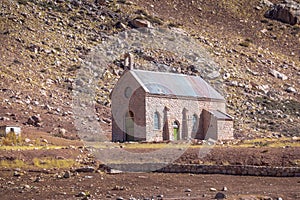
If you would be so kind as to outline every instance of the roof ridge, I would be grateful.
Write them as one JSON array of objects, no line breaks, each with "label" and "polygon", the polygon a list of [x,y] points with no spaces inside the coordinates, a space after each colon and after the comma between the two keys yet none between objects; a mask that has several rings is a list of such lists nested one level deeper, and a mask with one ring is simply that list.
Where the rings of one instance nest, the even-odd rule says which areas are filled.
[{"label": "roof ridge", "polygon": [[167,71],[163,72],[165,71],[153,71],[145,70],[137,69],[133,69],[129,71],[136,71],[147,72],[152,73],[167,74],[176,75],[183,76],[187,76],[198,77],[202,78],[200,76],[196,76],[190,75],[179,73],[175,73]]}]

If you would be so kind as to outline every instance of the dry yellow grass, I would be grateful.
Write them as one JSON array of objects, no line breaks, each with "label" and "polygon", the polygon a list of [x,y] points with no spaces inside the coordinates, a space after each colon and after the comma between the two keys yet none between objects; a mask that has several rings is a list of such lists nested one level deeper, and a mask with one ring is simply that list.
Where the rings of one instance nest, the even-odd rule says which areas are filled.
[{"label": "dry yellow grass", "polygon": [[42,159],[34,158],[32,161],[32,163],[27,163],[21,160],[19,160],[17,159],[12,161],[8,160],[1,160],[0,163],[0,169],[7,168],[7,169],[18,168],[24,169],[39,168],[43,169],[58,168],[63,169],[72,167],[77,165],[76,161],[72,159],[62,159],[46,158]]},{"label": "dry yellow grass", "polygon": [[33,161],[34,166],[40,168],[46,169],[53,168],[69,168],[76,165],[76,161],[72,159],[63,159],[45,158],[42,159],[34,158]]}]

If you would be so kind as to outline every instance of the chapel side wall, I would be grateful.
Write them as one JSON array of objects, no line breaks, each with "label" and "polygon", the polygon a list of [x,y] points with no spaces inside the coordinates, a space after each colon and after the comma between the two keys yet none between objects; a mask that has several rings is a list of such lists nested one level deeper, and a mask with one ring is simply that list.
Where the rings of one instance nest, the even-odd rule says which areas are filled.
[{"label": "chapel side wall", "polygon": [[[112,114],[112,141],[121,141],[121,142],[125,140],[125,116],[127,112],[128,112],[130,108],[130,104],[132,105],[133,103],[132,98],[126,98],[124,92],[127,87],[131,87],[132,88],[133,96],[140,87],[140,85],[132,75],[129,71],[121,77],[117,83],[112,93],[112,108],[111,106]],[[136,127],[135,125],[135,127],[139,133],[138,135],[143,132],[144,134],[145,132],[145,125],[143,130],[141,130],[140,126]],[[143,114],[141,113],[134,113],[135,116],[139,116]],[[144,99],[143,102],[145,101]]]},{"label": "chapel side wall", "polygon": [[234,139],[233,132],[233,120],[218,120],[217,124],[218,128],[217,127],[218,131],[218,140],[225,140]]},{"label": "chapel side wall", "polygon": [[134,114],[134,136],[136,141],[141,141],[146,140],[146,125],[145,106],[145,93],[142,87],[141,87],[137,89],[136,89],[130,99],[129,106],[129,110],[133,112]]},{"label": "chapel side wall", "polygon": [[112,141],[115,142],[123,142],[125,138],[123,137],[125,137],[124,134],[122,127],[119,126],[117,120],[116,121],[114,117],[112,117]]},{"label": "chapel side wall", "polygon": [[218,129],[217,118],[209,112],[205,110],[202,112],[206,113],[202,116],[204,117],[203,119],[204,129],[203,127],[204,139],[206,140],[210,138],[216,140],[218,140],[218,136],[219,134]]},{"label": "chapel side wall", "polygon": [[[176,119],[180,124],[180,139],[186,139],[181,137],[186,134],[182,132],[183,123],[183,108],[187,109],[187,115],[188,121],[186,122],[187,128],[187,139],[194,138],[195,133],[193,133],[193,128],[192,117],[195,113],[199,119],[203,109],[210,110],[219,110],[223,112],[226,112],[225,105],[225,101],[197,100],[177,98],[171,98],[155,96],[146,96],[146,141],[163,141],[163,129],[164,121],[163,123],[164,115],[164,111],[165,107],[167,107],[169,137],[170,140],[174,140],[173,129],[173,123]],[[161,130],[154,130],[154,112],[160,112],[161,120]],[[199,131],[203,127],[198,127]]]}]

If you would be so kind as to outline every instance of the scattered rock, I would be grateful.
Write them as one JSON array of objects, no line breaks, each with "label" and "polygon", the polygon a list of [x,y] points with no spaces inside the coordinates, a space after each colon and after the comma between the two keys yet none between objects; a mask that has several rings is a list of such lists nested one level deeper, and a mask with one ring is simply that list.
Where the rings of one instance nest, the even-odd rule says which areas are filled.
[{"label": "scattered rock", "polygon": [[5,121],[10,121],[10,118],[6,117],[0,117],[0,120]]},{"label": "scattered rock", "polygon": [[23,140],[27,143],[31,142],[32,141],[28,138],[26,138]]},{"label": "scattered rock", "polygon": [[46,139],[42,139],[41,142],[43,142],[47,144],[48,144],[48,140]]},{"label": "scattered rock", "polygon": [[86,195],[86,193],[84,192],[80,192],[76,195],[74,196],[79,197],[85,197]]},{"label": "scattered rock", "polygon": [[217,71],[214,71],[210,73],[206,76],[210,79],[213,80],[213,79],[217,79],[220,75],[221,74]]},{"label": "scattered rock", "polygon": [[30,117],[29,117],[27,121],[27,124],[32,125],[38,127],[40,127],[42,122],[42,120],[40,116],[41,115],[35,115]]},{"label": "scattered rock", "polygon": [[225,185],[222,190],[223,191],[228,191],[228,189]]},{"label": "scattered rock", "polygon": [[8,181],[7,184],[12,185],[16,184],[12,181]]},{"label": "scattered rock", "polygon": [[58,131],[58,132],[61,136],[65,136],[66,132],[67,132],[66,129],[62,128],[61,127]]},{"label": "scattered rock", "polygon": [[275,70],[272,70],[272,69],[268,72],[275,77],[283,80],[287,80],[288,78],[286,75]]},{"label": "scattered rock", "polygon": [[218,192],[215,196],[214,200],[215,199],[219,200],[222,199],[226,199],[227,198],[225,194],[224,193]]},{"label": "scattered rock", "polygon": [[71,176],[71,172],[70,171],[66,171],[63,176],[65,178],[70,178]]},{"label": "scattered rock", "polygon": [[217,189],[215,188],[211,188],[208,190],[213,191],[217,191]]},{"label": "scattered rock", "polygon": [[39,176],[35,178],[37,179],[34,180],[34,182],[40,182],[44,180]]},{"label": "scattered rock", "polygon": [[266,6],[270,7],[274,5],[273,3],[268,0],[262,0],[260,4],[262,6]]},{"label": "scattered rock", "polygon": [[186,189],[185,192],[192,192],[192,190],[190,189]]},{"label": "scattered rock", "polygon": [[85,173],[90,172],[94,172],[95,170],[95,168],[91,166],[87,166],[85,167],[78,168],[74,171],[79,172],[84,172]]},{"label": "scattered rock", "polygon": [[71,5],[76,6],[74,7],[78,7],[83,3],[80,1],[76,0],[72,0],[71,3]]},{"label": "scattered rock", "polygon": [[257,85],[256,88],[261,91],[265,93],[266,95],[268,93],[270,89],[269,85]]},{"label": "scattered rock", "polygon": [[125,188],[126,187],[117,185],[111,190],[124,190]]},{"label": "scattered rock", "polygon": [[287,92],[292,93],[297,93],[297,90],[293,87],[288,87],[286,90]]},{"label": "scattered rock", "polygon": [[230,73],[226,73],[223,75],[223,79],[226,80],[230,78]]},{"label": "scattered rock", "polygon": [[102,121],[107,124],[111,124],[111,119],[107,118],[102,118]]},{"label": "scattered rock", "polygon": [[32,187],[29,185],[25,185],[24,184],[23,189],[30,189]]},{"label": "scattered rock", "polygon": [[126,29],[126,25],[125,24],[121,22],[117,22],[115,26],[117,27],[115,28]]},{"label": "scattered rock", "polygon": [[21,172],[17,171],[14,171],[13,176],[18,177],[20,177],[22,175]]},{"label": "scattered rock", "polygon": [[130,25],[134,28],[147,28],[151,27],[151,23],[148,21],[143,19],[139,19],[137,18],[135,19],[131,21],[130,20]]},{"label": "scattered rock", "polygon": [[105,5],[106,4],[106,0],[95,0],[95,4],[98,5]]}]

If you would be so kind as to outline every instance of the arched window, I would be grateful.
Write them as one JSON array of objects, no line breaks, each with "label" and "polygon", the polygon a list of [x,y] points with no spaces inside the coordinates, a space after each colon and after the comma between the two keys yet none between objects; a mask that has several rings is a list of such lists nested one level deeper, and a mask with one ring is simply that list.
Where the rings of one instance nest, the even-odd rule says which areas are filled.
[{"label": "arched window", "polygon": [[161,125],[160,120],[160,114],[156,111],[154,114],[154,128],[155,130],[159,130],[161,127],[160,123]]},{"label": "arched window", "polygon": [[198,127],[198,117],[195,113],[192,117],[192,121],[193,127],[192,131],[195,132],[197,131]]}]

